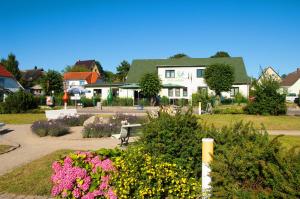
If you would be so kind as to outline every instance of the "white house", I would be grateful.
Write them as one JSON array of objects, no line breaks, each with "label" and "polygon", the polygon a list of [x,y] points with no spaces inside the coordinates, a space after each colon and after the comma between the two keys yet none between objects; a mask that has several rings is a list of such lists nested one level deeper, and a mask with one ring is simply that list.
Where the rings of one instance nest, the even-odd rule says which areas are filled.
[{"label": "white house", "polygon": [[268,67],[267,67],[263,70],[261,75],[259,77],[257,82],[260,83],[263,79],[265,77],[271,77],[275,80],[279,82],[281,82],[282,79],[281,78],[277,72],[273,69],[274,68],[270,66]]},{"label": "white house", "polygon": [[159,95],[161,96],[167,96],[170,100],[185,99],[191,99],[192,94],[200,90],[205,90],[210,94],[213,92],[207,85],[203,77],[206,66],[216,63],[223,63],[230,64],[234,69],[235,80],[230,92],[223,92],[222,96],[229,99],[239,92],[245,97],[249,97],[249,78],[247,75],[243,59],[239,57],[229,58],[191,58],[183,57],[185,58],[171,59],[145,59],[133,60],[125,83],[113,84],[96,84],[86,85],[85,88],[92,90],[88,97],[92,97],[94,91],[101,93],[102,99],[106,99],[111,87],[114,91],[114,95],[117,96],[127,98],[133,98],[135,102],[140,98],[143,97],[138,84],[139,81],[142,76],[147,73],[157,73],[161,80],[163,85],[163,87]]},{"label": "white house", "polygon": [[76,88],[78,88],[83,89],[86,84],[92,84],[96,83],[99,78],[99,74],[96,72],[67,72],[65,73],[64,74],[64,79],[65,89]]},{"label": "white house", "polygon": [[11,92],[15,92],[19,90],[19,89],[23,89],[23,87],[21,85],[14,77],[10,72],[5,69],[5,67],[0,64],[0,102],[4,100],[6,95]]},{"label": "white house", "polygon": [[297,70],[289,74],[282,80],[281,85],[281,86],[285,92],[285,93],[290,94],[296,94],[296,95],[300,94],[300,68],[297,68]]}]

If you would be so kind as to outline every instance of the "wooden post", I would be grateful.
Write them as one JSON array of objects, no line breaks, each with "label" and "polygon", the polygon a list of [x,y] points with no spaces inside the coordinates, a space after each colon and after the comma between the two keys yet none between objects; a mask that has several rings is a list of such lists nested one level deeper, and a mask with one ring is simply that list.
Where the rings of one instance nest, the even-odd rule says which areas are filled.
[{"label": "wooden post", "polygon": [[202,114],[201,109],[201,102],[199,102],[199,108],[198,106],[199,115],[201,115]]},{"label": "wooden post", "polygon": [[209,164],[210,164],[213,158],[213,144],[214,140],[211,138],[203,138],[202,141],[202,198],[209,198],[210,196],[211,187],[210,182],[211,184],[211,179],[210,175],[211,169]]}]

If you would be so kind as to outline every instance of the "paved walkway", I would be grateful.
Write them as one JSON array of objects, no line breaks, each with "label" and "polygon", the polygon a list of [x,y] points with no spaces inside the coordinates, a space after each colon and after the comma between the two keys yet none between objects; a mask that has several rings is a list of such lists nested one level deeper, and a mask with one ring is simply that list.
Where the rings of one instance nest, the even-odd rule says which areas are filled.
[{"label": "paved walkway", "polygon": [[12,131],[7,133],[0,136],[0,144],[20,144],[20,147],[8,153],[0,155],[0,175],[4,174],[19,166],[23,165],[48,154],[54,151],[61,149],[84,150],[95,150],[101,148],[115,148],[120,142],[119,140],[111,138],[101,138],[83,139],[80,133],[83,127],[71,127],[71,134],[66,135],[61,137],[39,137],[32,133],[30,128],[30,124],[26,124],[22,125],[6,125],[7,130],[8,129]]}]

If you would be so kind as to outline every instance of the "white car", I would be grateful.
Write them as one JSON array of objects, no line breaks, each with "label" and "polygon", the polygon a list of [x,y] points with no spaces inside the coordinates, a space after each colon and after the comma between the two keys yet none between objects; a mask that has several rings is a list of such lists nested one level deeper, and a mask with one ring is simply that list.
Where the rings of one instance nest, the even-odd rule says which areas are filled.
[{"label": "white car", "polygon": [[287,102],[291,102],[294,103],[295,99],[298,97],[296,93],[289,93],[288,95],[287,93],[286,100]]}]

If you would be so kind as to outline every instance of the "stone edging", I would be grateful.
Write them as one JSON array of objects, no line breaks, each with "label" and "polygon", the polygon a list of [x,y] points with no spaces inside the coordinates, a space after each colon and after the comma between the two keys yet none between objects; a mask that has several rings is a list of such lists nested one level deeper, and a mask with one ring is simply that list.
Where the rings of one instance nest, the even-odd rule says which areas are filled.
[{"label": "stone edging", "polygon": [[15,145],[17,146],[12,146],[7,150],[3,152],[0,152],[0,155],[8,153],[22,146],[19,144]]}]

